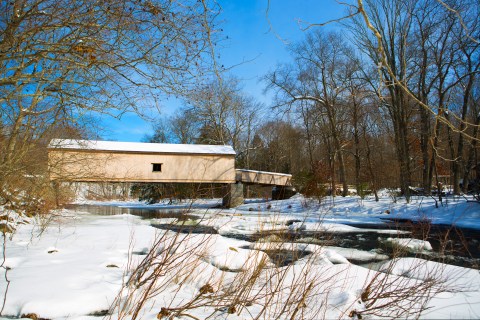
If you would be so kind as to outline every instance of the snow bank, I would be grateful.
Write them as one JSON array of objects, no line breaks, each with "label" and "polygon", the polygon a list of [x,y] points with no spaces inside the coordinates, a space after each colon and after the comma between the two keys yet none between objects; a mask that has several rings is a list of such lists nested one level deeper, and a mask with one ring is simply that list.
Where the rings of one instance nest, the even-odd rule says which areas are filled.
[{"label": "snow bank", "polygon": [[381,271],[416,279],[426,281],[434,278],[444,286],[456,291],[480,292],[480,274],[479,270],[470,269],[426,260],[417,258],[398,258],[391,261],[384,263],[380,268]]},{"label": "snow bank", "polygon": [[269,257],[263,252],[255,250],[249,250],[240,248],[239,244],[247,245],[248,243],[244,242],[240,242],[218,236],[216,236],[211,249],[206,255],[206,259],[213,265],[221,270],[234,271],[238,272],[257,267],[261,265],[272,266]]},{"label": "snow bank", "polygon": [[[17,231],[7,248],[6,256],[13,257],[6,261],[9,269],[7,275],[10,281],[7,300],[3,314],[17,316],[22,314],[35,313],[42,317],[53,318],[85,315],[96,311],[108,309],[119,290],[128,258],[128,249],[132,234],[131,225],[135,219],[129,215],[118,219],[97,219],[83,222],[72,220],[62,225],[48,227],[41,237],[36,237],[35,225],[27,225]],[[154,235],[152,228],[138,224],[135,228],[136,233]],[[6,285],[2,275],[1,288]],[[142,243],[141,239],[136,239],[137,244]]]},{"label": "snow bank", "polygon": [[427,241],[417,239],[409,238],[388,238],[384,240],[386,244],[395,247],[403,248],[415,253],[423,252],[424,251],[431,251],[433,250],[431,244]]},{"label": "snow bank", "polygon": [[379,260],[384,260],[388,259],[388,255],[379,254],[375,252],[372,252],[350,248],[334,247],[326,246],[325,248],[329,250],[332,250],[336,252],[344,257],[349,260],[362,261],[366,262],[370,261]]},{"label": "snow bank", "polygon": [[[299,307],[297,317],[309,319],[326,318],[347,318],[351,312],[362,312],[368,317],[369,308],[394,300],[396,292],[417,293],[408,291],[409,286],[429,284],[434,276],[438,283],[431,291],[439,293],[427,303],[423,318],[479,318],[480,294],[480,278],[477,270],[451,266],[413,258],[403,258],[381,264],[381,272],[350,264],[349,260],[365,261],[386,259],[385,255],[348,248],[327,247],[309,243],[278,242],[272,237],[253,243],[227,238],[221,235],[235,233],[239,236],[267,230],[279,230],[283,232],[311,231],[328,232],[362,232],[366,230],[348,224],[383,224],[386,218],[404,218],[459,225],[465,224],[480,229],[479,205],[464,201],[449,201],[445,207],[436,208],[433,201],[426,199],[415,199],[409,204],[383,199],[377,203],[369,198],[362,200],[357,197],[326,199],[320,204],[298,196],[291,199],[262,204],[250,203],[231,210],[210,209],[212,202],[205,201],[193,206],[203,215],[201,223],[215,227],[220,235],[182,234],[152,228],[149,221],[132,215],[96,216],[85,213],[56,220],[38,237],[40,229],[34,224],[20,225],[12,240],[7,241],[5,266],[9,268],[7,275],[10,285],[3,314],[14,317],[27,313],[35,313],[42,317],[54,319],[93,319],[92,314],[109,308],[123,288],[123,302],[130,292],[135,302],[139,297],[135,287],[153,271],[152,266],[169,265],[156,280],[155,289],[159,291],[141,310],[141,316],[146,319],[155,319],[161,307],[184,306],[195,299],[200,304],[188,313],[198,318],[226,319],[276,318],[281,310],[288,310],[290,317]],[[274,267],[264,250],[297,250],[311,253],[285,267]],[[392,243],[417,250],[432,250],[428,242],[411,239],[396,239],[392,236]],[[406,299],[395,303],[388,308],[411,307]],[[155,208],[178,208],[187,204],[157,204]],[[153,207],[131,202],[115,204],[129,207]],[[0,291],[6,288],[3,268],[0,275]],[[233,315],[228,312],[233,301],[240,301]],[[136,265],[145,266],[144,273],[133,273]],[[386,226],[376,232],[397,233]],[[376,297],[375,293],[391,292],[390,296]],[[414,295],[409,303],[421,303]],[[161,222],[173,222],[169,219]]]},{"label": "snow bank", "polygon": [[281,242],[257,242],[250,245],[250,248],[257,250],[264,250],[268,251],[277,250],[297,251],[309,253],[316,255],[315,259],[319,259],[321,260],[325,259],[329,261],[333,264],[349,264],[348,260],[365,261],[365,262],[375,260],[384,260],[388,259],[388,256],[373,252],[369,252],[351,248],[346,248],[326,246],[321,246],[313,244]]}]

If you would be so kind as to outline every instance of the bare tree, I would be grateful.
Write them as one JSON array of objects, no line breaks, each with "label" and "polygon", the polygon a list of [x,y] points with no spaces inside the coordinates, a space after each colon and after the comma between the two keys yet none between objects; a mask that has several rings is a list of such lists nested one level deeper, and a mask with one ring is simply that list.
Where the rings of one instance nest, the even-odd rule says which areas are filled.
[{"label": "bare tree", "polygon": [[[395,137],[395,143],[400,171],[400,184],[402,192],[408,200],[410,195],[411,175],[411,152],[409,142],[409,128],[412,112],[412,104],[407,93],[399,83],[408,83],[409,79],[408,66],[411,60],[407,45],[408,37],[412,24],[412,11],[414,7],[414,1],[399,1],[367,0],[363,9],[370,19],[370,22],[378,32],[379,45],[376,38],[372,36],[369,29],[360,18],[354,20],[353,32],[360,45],[376,65],[386,64],[387,68],[380,68],[381,86],[377,91],[378,96],[382,101],[387,110],[392,121]],[[377,49],[381,44],[382,52]]]},{"label": "bare tree", "polygon": [[246,153],[250,147],[252,131],[255,127],[255,123],[263,107],[252,98],[241,92],[238,79],[233,78],[221,79],[216,78],[205,85],[199,85],[196,91],[189,95],[187,102],[189,106],[183,115],[192,118],[197,124],[198,131],[196,143],[217,144],[228,144],[233,146],[237,153]]},{"label": "bare tree", "polygon": [[308,101],[319,112],[317,125],[325,124],[324,138],[330,140],[333,148],[330,156],[332,163],[338,163],[339,177],[343,187],[342,195],[347,195],[348,189],[345,165],[345,133],[347,115],[345,105],[346,86],[345,71],[348,60],[347,54],[350,50],[339,34],[333,33],[325,34],[321,32],[314,32],[306,35],[305,40],[292,47],[291,52],[296,64],[289,66],[285,66],[281,69],[273,72],[265,77],[269,88],[274,90],[277,97],[277,107],[298,108],[305,111],[303,101]]},{"label": "bare tree", "polygon": [[198,123],[196,115],[192,111],[187,109],[174,116],[170,120],[171,130],[179,143],[187,144],[191,144],[195,142],[198,134]]},{"label": "bare tree", "polygon": [[[381,82],[378,92],[389,110],[395,132],[397,151],[402,189],[408,198],[408,187],[412,182],[414,151],[409,144],[414,138],[415,133],[403,128],[413,127],[414,111],[418,110],[420,126],[419,134],[422,157],[422,184],[425,191],[429,194],[434,174],[438,178],[438,160],[447,160],[451,169],[454,192],[459,193],[459,183],[465,163],[463,152],[465,139],[477,139],[471,134],[476,122],[467,120],[470,91],[476,75],[476,65],[468,62],[478,51],[478,11],[470,9],[478,8],[478,4],[467,0],[447,5],[444,1],[357,1],[354,33],[360,45],[378,66]],[[455,101],[453,95],[460,91],[463,98]],[[447,149],[448,153],[441,151]]]},{"label": "bare tree", "polygon": [[255,133],[255,137],[253,143],[255,149],[252,153],[252,165],[255,169],[269,171],[299,174],[308,162],[305,161],[305,150],[302,129],[284,121],[269,121],[259,127]]},{"label": "bare tree", "polygon": [[154,143],[167,143],[172,142],[172,135],[170,123],[167,122],[163,119],[158,119],[153,126],[153,133],[150,135],[145,135],[143,139],[141,139],[145,141],[143,142]]},{"label": "bare tree", "polygon": [[5,201],[13,200],[16,188],[11,185],[18,177],[32,174],[28,169],[29,153],[36,141],[42,138],[49,128],[60,122],[77,123],[94,113],[113,115],[119,117],[126,111],[140,112],[144,107],[157,106],[161,98],[170,93],[184,94],[195,80],[212,69],[207,66],[211,60],[211,47],[215,41],[212,37],[213,21],[218,12],[214,2],[204,1],[133,1],[16,0],[0,2],[0,120],[2,127],[0,178],[0,197]]},{"label": "bare tree", "polygon": [[[463,184],[465,192],[468,185],[468,177],[473,166],[467,164],[467,155],[464,153],[466,140],[471,142],[470,147],[477,138],[478,127],[480,124],[478,114],[478,100],[480,96],[478,89],[480,66],[480,42],[471,41],[469,34],[464,28],[457,27],[455,33],[458,50],[456,60],[460,62],[454,65],[455,83],[455,88],[458,93],[458,111],[460,120],[458,126],[459,130],[456,148],[454,151],[453,174],[452,182],[455,194],[460,193],[460,177],[464,178]],[[471,34],[477,38],[480,38],[479,25],[480,15],[477,4],[477,11],[470,14],[463,19],[463,26],[467,26],[469,30],[474,30]],[[461,133],[468,129],[472,130],[471,131],[470,139]]]}]

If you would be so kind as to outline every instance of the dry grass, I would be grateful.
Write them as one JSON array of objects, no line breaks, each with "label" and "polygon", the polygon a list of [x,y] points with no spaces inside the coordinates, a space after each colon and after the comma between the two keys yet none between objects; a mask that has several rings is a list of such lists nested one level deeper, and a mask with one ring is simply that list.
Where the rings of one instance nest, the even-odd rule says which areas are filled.
[{"label": "dry grass", "polygon": [[[214,245],[216,235],[185,235],[168,231],[158,234],[149,253],[136,265],[132,259],[123,289],[112,307],[110,319],[140,319],[148,307],[158,310],[157,319],[173,319],[177,317],[196,319],[207,319],[220,314],[235,314],[246,319],[313,319],[337,316],[342,318],[347,316],[360,319],[365,316],[392,318],[419,317],[432,297],[447,290],[448,280],[440,266],[424,280],[414,280],[407,277],[393,275],[393,270],[398,260],[394,258],[382,272],[370,271],[365,280],[358,279],[351,264],[333,265],[326,258],[324,248],[317,244],[297,244],[289,242],[289,236],[284,228],[274,230],[283,223],[279,215],[273,215],[268,219],[259,219],[259,230],[264,233],[273,232],[277,236],[259,240],[258,247],[264,249],[268,245],[273,250],[291,250],[292,256],[307,248],[309,252],[294,263],[276,266],[262,250],[251,250],[242,267],[237,270],[224,269],[212,264],[208,257],[209,251]],[[357,292],[358,296],[339,306],[332,305],[331,299],[346,291]],[[401,257],[404,253],[401,248],[397,248],[393,257]],[[241,249],[230,247],[229,251],[236,252]],[[354,291],[357,281],[364,281]],[[189,292],[191,298],[185,299],[185,292]]]}]

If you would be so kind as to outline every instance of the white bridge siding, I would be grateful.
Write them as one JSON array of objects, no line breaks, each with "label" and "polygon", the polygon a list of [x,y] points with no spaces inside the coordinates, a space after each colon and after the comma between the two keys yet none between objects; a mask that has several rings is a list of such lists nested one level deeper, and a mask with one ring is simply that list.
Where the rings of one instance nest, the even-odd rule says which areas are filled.
[{"label": "white bridge siding", "polygon": [[231,147],[227,146],[185,145],[142,143],[135,143],[77,140],[66,140],[54,139],[49,146],[49,156],[50,180],[71,181],[147,182],[184,183],[236,183],[234,166],[235,153]]},{"label": "white bridge siding", "polygon": [[243,203],[243,184],[271,185],[279,187],[276,198],[283,196],[290,187],[292,175],[288,174],[249,170],[235,169],[235,151],[229,146],[141,143],[82,140],[54,139],[49,144],[48,151],[50,179],[56,182],[66,181],[75,182],[149,182],[172,183],[220,183],[225,185],[224,206],[233,207]]},{"label": "white bridge siding", "polygon": [[241,182],[245,184],[270,185],[283,186],[291,186],[291,181],[292,175],[290,174],[275,173],[271,172],[260,171],[240,169],[236,169],[236,181]]}]

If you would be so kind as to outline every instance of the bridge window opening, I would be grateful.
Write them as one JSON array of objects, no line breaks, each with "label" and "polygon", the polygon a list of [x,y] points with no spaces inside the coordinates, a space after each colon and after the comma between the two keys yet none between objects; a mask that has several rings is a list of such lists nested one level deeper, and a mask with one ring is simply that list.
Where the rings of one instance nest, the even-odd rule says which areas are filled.
[{"label": "bridge window opening", "polygon": [[153,172],[162,172],[162,163],[152,163],[153,168],[152,169]]}]

